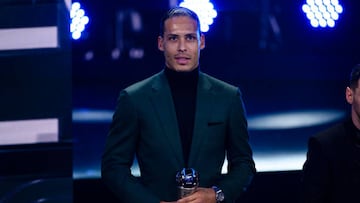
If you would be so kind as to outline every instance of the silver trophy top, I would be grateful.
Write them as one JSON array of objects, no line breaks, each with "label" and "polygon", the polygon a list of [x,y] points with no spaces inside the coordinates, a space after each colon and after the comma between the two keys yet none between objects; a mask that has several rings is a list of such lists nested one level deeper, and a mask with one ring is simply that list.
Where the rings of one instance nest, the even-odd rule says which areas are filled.
[{"label": "silver trophy top", "polygon": [[178,172],[176,176],[176,180],[178,184],[179,187],[188,188],[193,188],[198,186],[199,184],[199,175],[197,171],[192,168],[184,168]]}]

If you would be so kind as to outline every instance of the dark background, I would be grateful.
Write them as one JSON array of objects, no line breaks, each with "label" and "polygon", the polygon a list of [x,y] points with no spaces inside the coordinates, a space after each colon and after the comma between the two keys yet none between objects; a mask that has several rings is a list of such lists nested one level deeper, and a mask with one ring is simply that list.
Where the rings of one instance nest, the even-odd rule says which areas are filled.
[{"label": "dark background", "polygon": [[[71,130],[72,122],[72,84],[71,51],[68,26],[69,18],[68,12],[62,0],[0,0],[0,29],[7,29],[52,26],[58,26],[58,48],[41,49],[0,50],[0,121],[11,121],[56,118],[59,122],[59,142],[26,144],[0,145],[0,203],[19,203],[40,202],[55,203],[72,202],[73,198],[72,164],[72,134]],[[9,135],[1,131],[0,136],[5,137]],[[29,37],[24,34],[23,38]]]}]

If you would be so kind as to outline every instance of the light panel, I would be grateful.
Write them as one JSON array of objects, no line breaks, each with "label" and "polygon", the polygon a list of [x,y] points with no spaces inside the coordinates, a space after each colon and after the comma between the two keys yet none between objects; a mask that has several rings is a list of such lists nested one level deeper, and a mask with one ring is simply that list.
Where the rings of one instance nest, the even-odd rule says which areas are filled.
[{"label": "light panel", "polygon": [[306,3],[302,5],[302,10],[306,15],[306,16],[310,22],[311,26],[315,28],[324,28],[328,27],[332,28],[336,26],[336,22],[339,18],[339,16],[343,11],[343,7],[339,4],[338,0],[306,0]]},{"label": "light panel", "polygon": [[200,22],[200,28],[201,32],[208,32],[211,24],[213,24],[213,19],[217,17],[217,12],[214,8],[214,5],[208,0],[185,0],[179,4],[179,6],[187,8],[193,11],[198,15]]},{"label": "light panel", "polygon": [[70,31],[72,34],[72,38],[76,40],[80,38],[82,34],[82,33],[85,29],[86,25],[89,23],[89,19],[88,16],[85,15],[85,11],[81,8],[81,6],[79,2],[74,2],[71,7],[70,15],[71,21],[70,27]]},{"label": "light panel", "polygon": [[0,29],[0,51],[15,50],[35,49],[46,48],[57,48],[60,46],[58,40],[58,26],[47,26],[45,27],[36,27],[16,28]]}]

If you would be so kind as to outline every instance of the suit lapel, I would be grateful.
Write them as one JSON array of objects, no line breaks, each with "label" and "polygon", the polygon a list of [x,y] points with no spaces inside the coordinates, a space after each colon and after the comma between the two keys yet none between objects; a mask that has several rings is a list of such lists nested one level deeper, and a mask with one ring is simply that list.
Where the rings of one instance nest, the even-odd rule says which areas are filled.
[{"label": "suit lapel", "polygon": [[205,133],[204,129],[207,129],[208,121],[210,114],[212,108],[214,108],[213,101],[214,92],[208,90],[212,89],[211,88],[211,84],[203,73],[200,72],[199,79],[197,94],[195,122],[193,134],[193,138],[191,148],[189,160],[189,166],[193,166],[196,163],[202,163],[198,161],[198,154],[204,142],[206,142],[207,136],[203,134]]},{"label": "suit lapel", "polygon": [[[165,140],[166,138],[173,151],[175,155],[175,158],[180,165],[179,168],[184,165],[184,162],[180,137],[179,132],[177,121],[176,114],[172,98],[170,88],[167,81],[166,77],[163,71],[159,75],[158,79],[154,82],[152,87],[153,91],[151,95],[151,99],[154,106],[156,110],[157,114],[162,126],[163,126]],[[166,153],[168,152],[163,152]]]}]

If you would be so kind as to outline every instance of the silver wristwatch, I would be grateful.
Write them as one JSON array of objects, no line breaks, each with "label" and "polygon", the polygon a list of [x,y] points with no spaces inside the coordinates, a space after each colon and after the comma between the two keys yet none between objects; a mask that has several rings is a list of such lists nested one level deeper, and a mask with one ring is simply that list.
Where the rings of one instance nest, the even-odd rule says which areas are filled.
[{"label": "silver wristwatch", "polygon": [[222,190],[216,186],[212,186],[212,188],[215,192],[216,195],[216,199],[217,203],[219,203],[223,202],[225,198],[224,194]]}]

